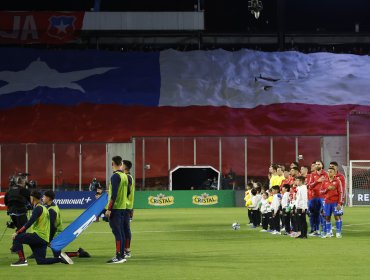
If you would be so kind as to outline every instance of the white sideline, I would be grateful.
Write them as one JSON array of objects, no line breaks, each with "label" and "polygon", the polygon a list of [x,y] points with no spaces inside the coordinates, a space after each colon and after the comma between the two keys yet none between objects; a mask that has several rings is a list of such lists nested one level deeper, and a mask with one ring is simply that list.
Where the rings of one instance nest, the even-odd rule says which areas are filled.
[{"label": "white sideline", "polygon": [[[206,231],[206,229],[192,230],[182,229],[184,230],[169,230],[167,231],[163,230],[143,231],[133,231],[134,234],[139,233],[162,233],[181,232],[201,232]],[[85,231],[84,234],[110,234],[113,232],[109,231],[99,232],[91,231]],[[343,227],[359,226],[364,225],[370,225],[370,223],[363,223],[359,224],[353,224],[343,225]],[[230,231],[230,229],[220,229],[218,230],[212,230],[215,231]],[[360,230],[344,229],[347,231],[362,231],[364,230]],[[9,236],[13,234],[4,234],[5,236]]]},{"label": "white sideline", "polygon": [[[134,234],[139,233],[163,233],[180,232],[199,232],[210,231],[205,229],[195,230],[189,230],[183,229],[185,230],[177,230],[159,231],[161,230],[155,231],[132,231]],[[112,232],[110,231],[99,232],[89,231],[84,231],[83,235],[88,234],[112,234]],[[219,230],[212,230],[215,231],[230,231],[230,229],[221,229]],[[4,234],[5,236],[9,236],[13,234]]]},{"label": "white sideline", "polygon": [[[180,232],[199,232],[210,231],[205,229],[193,230],[188,230],[184,229],[185,230],[162,230],[144,231],[133,231],[133,233],[163,233]],[[113,233],[110,231],[108,232],[85,232],[85,234],[98,234]],[[230,229],[221,229],[219,230],[212,230],[215,231],[230,231]]]}]

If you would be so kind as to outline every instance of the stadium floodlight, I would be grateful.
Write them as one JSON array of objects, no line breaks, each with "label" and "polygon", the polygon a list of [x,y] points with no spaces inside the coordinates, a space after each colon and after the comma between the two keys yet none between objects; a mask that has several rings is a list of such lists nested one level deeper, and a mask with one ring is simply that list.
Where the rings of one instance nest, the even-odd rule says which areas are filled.
[{"label": "stadium floodlight", "polygon": [[263,8],[263,4],[261,0],[249,0],[248,3],[248,10],[251,11],[252,14],[254,14],[255,18],[258,19]]}]

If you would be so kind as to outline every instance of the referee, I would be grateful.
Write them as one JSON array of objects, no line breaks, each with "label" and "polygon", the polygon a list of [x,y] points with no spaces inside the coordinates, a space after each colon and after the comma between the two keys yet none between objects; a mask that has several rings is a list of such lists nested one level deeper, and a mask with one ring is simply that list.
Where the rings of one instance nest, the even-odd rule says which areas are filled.
[{"label": "referee", "polygon": [[124,220],[125,210],[127,206],[128,176],[121,170],[123,165],[121,156],[114,156],[112,159],[112,164],[113,174],[110,179],[108,195],[109,197],[108,208],[105,214],[109,221],[110,226],[114,235],[116,243],[116,256],[106,262],[109,264],[116,264],[126,262],[124,254],[125,241],[124,226]]}]

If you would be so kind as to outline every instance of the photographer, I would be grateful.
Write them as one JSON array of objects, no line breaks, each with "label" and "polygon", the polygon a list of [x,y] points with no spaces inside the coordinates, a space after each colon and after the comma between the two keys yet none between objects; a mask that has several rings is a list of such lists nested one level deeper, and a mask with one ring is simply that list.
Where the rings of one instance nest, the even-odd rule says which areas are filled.
[{"label": "photographer", "polygon": [[[91,191],[95,191],[95,197],[96,199],[100,198],[100,197],[103,193],[104,192],[103,188],[99,182],[96,178],[93,178],[92,182],[90,183],[89,190]],[[105,208],[100,215],[98,215],[95,221],[95,222],[99,222],[101,214],[105,214]]]},{"label": "photographer", "polygon": [[103,188],[99,181],[95,178],[93,178],[92,181],[89,186],[89,191],[96,191],[98,195],[99,194],[101,195],[102,191],[103,193]]},{"label": "photographer", "polygon": [[7,212],[10,216],[12,221],[7,224],[8,227],[13,228],[15,227],[18,231],[27,221],[27,211],[31,209],[30,195],[30,191],[26,188],[27,182],[27,176],[30,174],[21,173],[17,175],[12,177],[11,177],[9,190],[6,193],[4,199],[5,204],[8,208]]}]

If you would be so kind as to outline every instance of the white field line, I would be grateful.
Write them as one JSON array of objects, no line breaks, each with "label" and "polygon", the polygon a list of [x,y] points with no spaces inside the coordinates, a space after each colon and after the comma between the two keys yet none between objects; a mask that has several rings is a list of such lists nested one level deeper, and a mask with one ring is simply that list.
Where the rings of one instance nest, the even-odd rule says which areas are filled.
[{"label": "white field line", "polygon": [[[183,230],[161,230],[143,231],[133,231],[133,233],[167,233],[184,232],[198,232],[211,231],[215,232],[222,231],[229,231],[232,229],[228,229],[212,230],[207,230],[203,229],[195,230],[189,230],[185,229]],[[108,232],[85,232],[88,234],[96,234],[113,233],[110,231]]]},{"label": "white field line", "polygon": [[[140,233],[165,233],[182,232],[201,232],[208,231],[212,232],[225,231],[233,231],[230,229],[210,230],[188,230],[184,229],[184,230],[166,230],[140,231],[133,231],[131,232],[135,234]],[[93,231],[84,231],[83,234],[112,234],[112,232],[110,231],[97,232]],[[13,234],[13,233],[9,234],[4,234],[5,236],[9,236]]]},{"label": "white field line", "polygon": [[368,230],[355,230],[344,228],[343,227],[342,231],[351,232],[368,232]]},{"label": "white field line", "polygon": [[[134,234],[141,233],[166,233],[185,232],[200,232],[207,231],[204,229],[194,230],[188,229],[184,229],[182,230],[160,230],[140,231],[133,231]],[[94,231],[87,231],[83,233],[86,234],[110,234],[113,232],[109,231],[98,232]],[[370,225],[370,223],[363,223],[359,224],[353,224],[343,225],[343,227],[361,226],[364,225]],[[228,231],[231,231],[231,229],[221,229],[217,230],[206,230],[209,232]],[[343,230],[350,231],[359,231],[357,232],[366,231],[364,230],[357,230],[349,229],[345,229]],[[11,233],[9,234],[4,234],[5,236],[9,236],[13,234]]]},{"label": "white field line", "polygon": [[350,224],[346,225],[346,224],[342,226],[345,227],[357,226],[366,225],[370,225],[370,223],[362,223],[360,224]]},{"label": "white field line", "polygon": [[[134,235],[136,233],[166,233],[185,232],[201,232],[205,231],[204,229],[194,230],[188,229],[184,229],[182,230],[161,230],[143,231],[133,231]],[[363,223],[359,224],[353,224],[343,225],[343,227],[348,227],[366,225],[370,225],[370,223]],[[108,232],[85,232],[85,234],[104,234],[108,233],[111,234],[111,231],[106,231]],[[207,230],[210,232],[226,231],[230,231],[232,229],[221,229],[217,230]],[[351,231],[364,231],[362,230],[354,230],[346,229],[344,230]]]}]

